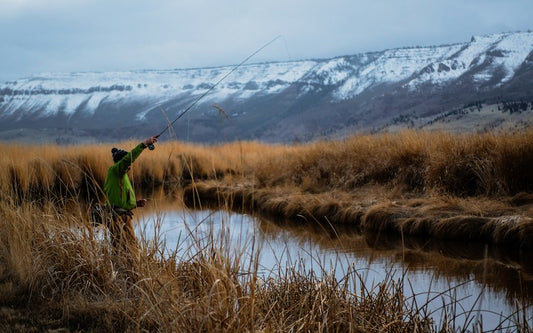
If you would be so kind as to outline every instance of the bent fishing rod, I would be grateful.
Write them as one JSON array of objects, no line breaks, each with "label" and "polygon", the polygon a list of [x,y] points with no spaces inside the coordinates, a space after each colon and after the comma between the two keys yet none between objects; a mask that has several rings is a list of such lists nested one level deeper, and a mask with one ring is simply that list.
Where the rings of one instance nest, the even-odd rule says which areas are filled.
[{"label": "bent fishing rod", "polygon": [[[281,37],[281,35],[279,35],[262,46],[234,67],[206,91],[196,99],[182,112],[170,123],[157,135],[154,137],[158,138],[161,135],[165,133],[173,124],[194,107],[197,103],[210,93],[213,89],[225,79],[236,70],[244,64],[250,59]],[[152,144],[148,146],[150,150],[154,150],[155,146]]]}]

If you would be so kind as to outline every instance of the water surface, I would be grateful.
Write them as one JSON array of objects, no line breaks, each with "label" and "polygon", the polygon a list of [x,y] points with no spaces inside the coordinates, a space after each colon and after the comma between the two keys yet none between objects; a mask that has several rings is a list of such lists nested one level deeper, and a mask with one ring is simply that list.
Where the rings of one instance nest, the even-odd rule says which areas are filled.
[{"label": "water surface", "polygon": [[[407,239],[377,235],[365,235],[349,229],[290,222],[273,222],[263,218],[223,211],[169,209],[155,213],[147,213],[137,218],[136,233],[145,239],[165,242],[165,255],[176,254],[177,258],[181,258],[198,249],[198,244],[207,244],[213,240],[220,242],[229,255],[241,257],[241,263],[258,262],[258,273],[264,277],[281,272],[288,267],[295,268],[305,274],[311,272],[319,276],[328,273],[342,279],[350,267],[354,267],[367,287],[382,281],[392,274],[395,279],[404,278],[404,290],[406,297],[413,297],[419,305],[428,304],[427,311],[435,311],[433,317],[438,323],[441,318],[443,305],[456,304],[457,324],[462,326],[471,319],[482,320],[484,330],[496,329],[503,318],[508,318],[519,310],[531,326],[533,322],[533,269],[527,265],[531,262],[518,253],[510,252],[483,244],[456,244],[449,242],[433,242],[423,239]],[[502,328],[512,325],[513,321],[505,321]]]}]

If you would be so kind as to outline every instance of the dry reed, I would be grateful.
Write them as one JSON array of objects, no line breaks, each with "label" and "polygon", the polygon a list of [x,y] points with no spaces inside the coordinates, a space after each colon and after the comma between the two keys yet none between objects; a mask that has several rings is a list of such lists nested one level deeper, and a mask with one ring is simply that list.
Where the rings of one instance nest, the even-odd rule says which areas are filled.
[{"label": "dry reed", "polygon": [[[291,219],[303,217],[307,221],[315,221],[356,225],[368,230],[383,230],[450,239],[472,239],[526,247],[533,243],[532,219],[533,211],[533,131],[512,134],[500,133],[453,135],[448,133],[408,132],[375,136],[356,136],[340,141],[324,141],[300,145],[266,145],[255,142],[240,142],[209,147],[176,143],[160,144],[155,152],[145,152],[133,166],[131,173],[136,191],[150,193],[163,189],[167,193],[180,193],[184,187],[185,200],[190,205],[226,202],[232,209],[254,209],[273,216]],[[0,177],[0,200],[35,201],[51,198],[63,202],[80,195],[86,202],[102,201],[101,187],[111,159],[109,146],[93,145],[76,147],[30,146],[8,146],[0,160],[0,168],[7,171]],[[451,211],[449,206],[428,210],[451,197],[464,201],[471,195],[477,199]],[[508,202],[504,209],[493,209],[494,202]],[[119,146],[127,148],[135,146],[136,142],[123,142]],[[489,204],[482,207],[475,201]],[[413,200],[397,204],[406,198]]]},{"label": "dry reed", "polygon": [[[373,136],[356,136],[340,141],[326,141],[294,146],[276,145],[266,145],[254,142],[241,142],[209,147],[173,143],[161,144],[155,152],[145,153],[134,165],[132,173],[140,188],[159,186],[172,183],[188,183],[193,179],[200,180],[230,178],[234,180],[238,177],[246,179],[261,188],[271,188],[277,186],[293,186],[309,193],[319,193],[333,190],[354,191],[368,184],[377,184],[395,187],[404,192],[436,192],[454,195],[512,195],[522,192],[533,192],[533,131],[515,134],[481,134],[453,135],[444,133],[404,132],[397,134]],[[111,162],[110,146],[98,145],[71,147],[14,145],[6,147],[0,160],[0,167],[8,172],[3,174],[0,183],[3,195],[15,193],[27,197],[41,197],[39,191],[50,192],[64,184],[73,184],[73,190],[83,187],[86,175],[101,185],[107,168]],[[124,142],[118,145],[126,149],[134,147],[136,142]]]},{"label": "dry reed", "polygon": [[[224,331],[338,331],[369,332],[453,331],[458,325],[433,324],[418,305],[407,302],[403,294],[403,282],[389,279],[370,289],[353,269],[341,281],[323,271],[323,278],[289,269],[262,279],[253,262],[242,262],[241,254],[230,254],[222,238],[212,237],[206,244],[200,239],[188,258],[162,257],[162,241],[141,242],[142,264],[133,282],[129,273],[117,269],[116,261],[106,241],[94,233],[86,221],[87,203],[102,199],[101,186],[111,159],[108,145],[76,147],[28,146],[8,146],[0,158],[0,168],[5,171],[0,177],[0,292],[1,297],[0,328],[20,330],[50,330],[64,328],[71,330]],[[292,146],[237,143],[208,147],[171,143],[160,145],[155,152],[145,152],[133,166],[131,173],[136,191],[180,191],[185,187],[185,200],[197,206],[209,201],[234,209],[251,209],[268,214],[306,221],[351,224],[368,231],[387,230],[447,238],[480,239],[528,246],[532,236],[531,212],[533,183],[533,133],[468,135],[457,136],[441,133],[404,132],[399,134],[379,136],[357,136],[341,141]],[[517,321],[517,328],[529,330],[527,322]],[[133,141],[120,144],[124,148],[135,146]]]},{"label": "dry reed", "polygon": [[282,272],[261,276],[253,262],[243,262],[242,253],[232,253],[220,234],[197,239],[184,257],[163,256],[163,240],[157,238],[149,242],[141,241],[142,255],[141,265],[136,272],[138,278],[132,281],[128,272],[117,268],[116,262],[120,259],[113,255],[108,242],[89,227],[81,209],[63,213],[52,205],[37,207],[30,203],[15,206],[2,201],[0,205],[0,268],[0,330],[19,331],[65,330],[194,332],[201,331],[284,331],[411,332],[415,330],[427,332],[437,330],[429,317],[424,317],[418,308],[410,306],[404,297],[402,283],[389,278],[373,287],[365,286],[355,270],[351,270],[340,280],[324,271],[321,279],[312,273],[304,274],[290,267]]}]

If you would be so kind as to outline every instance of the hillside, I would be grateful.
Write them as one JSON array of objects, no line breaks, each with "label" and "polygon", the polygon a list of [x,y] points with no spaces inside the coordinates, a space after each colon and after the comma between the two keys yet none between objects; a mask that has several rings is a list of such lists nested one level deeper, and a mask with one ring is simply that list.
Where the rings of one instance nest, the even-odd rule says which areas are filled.
[{"label": "hillside", "polygon": [[[209,94],[172,128],[170,137],[199,142],[212,142],[253,139],[269,142],[306,141],[321,137],[342,137],[354,132],[378,132],[402,128],[445,129],[463,132],[497,129],[513,130],[529,127],[533,120],[533,32],[517,32],[474,37],[468,42],[449,45],[403,48],[343,56],[330,59],[314,59],[298,61],[250,64],[240,67]],[[0,140],[31,141],[54,141],[58,143],[71,143],[116,140],[158,133],[190,104],[234,67],[226,67],[118,72],[49,73],[0,84]]]}]

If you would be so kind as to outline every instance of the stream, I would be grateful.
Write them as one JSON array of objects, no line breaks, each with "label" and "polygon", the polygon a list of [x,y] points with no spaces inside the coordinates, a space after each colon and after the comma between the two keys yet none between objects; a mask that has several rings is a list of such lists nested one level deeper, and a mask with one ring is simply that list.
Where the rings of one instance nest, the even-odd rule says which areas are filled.
[{"label": "stream", "polygon": [[459,244],[393,237],[379,237],[375,235],[365,235],[349,229],[329,226],[311,226],[307,223],[282,223],[254,216],[224,211],[179,209],[145,212],[137,217],[136,232],[143,242],[158,241],[168,257],[175,254],[177,258],[185,258],[204,244],[214,241],[230,256],[240,257],[243,270],[249,267],[248,262],[257,260],[257,273],[263,277],[281,272],[289,266],[304,273],[312,272],[318,276],[328,273],[342,279],[350,268],[355,269],[367,288],[390,277],[394,280],[404,278],[404,293],[411,301],[416,300],[419,307],[425,303],[437,325],[443,318],[443,304],[450,310],[451,303],[455,304],[456,325],[470,327],[473,321],[480,320],[484,331],[499,330],[505,331],[516,322],[516,313],[533,327],[533,269],[530,258],[524,259],[521,254],[511,253],[483,244]]}]

